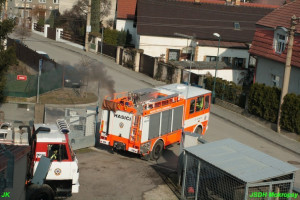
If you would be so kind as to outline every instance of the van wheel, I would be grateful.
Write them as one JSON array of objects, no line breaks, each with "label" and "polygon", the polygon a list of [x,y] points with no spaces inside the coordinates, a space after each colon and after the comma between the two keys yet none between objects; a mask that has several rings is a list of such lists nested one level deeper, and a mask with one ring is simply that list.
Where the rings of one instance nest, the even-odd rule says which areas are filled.
[{"label": "van wheel", "polygon": [[202,127],[200,126],[198,126],[195,131],[197,133],[200,135],[202,135]]},{"label": "van wheel", "polygon": [[52,189],[49,185],[44,184],[44,185],[41,186],[37,185],[33,185],[29,186],[28,190],[27,191],[26,199],[29,200],[53,200],[54,198],[54,193]]},{"label": "van wheel", "polygon": [[157,141],[152,150],[150,153],[150,159],[153,160],[158,160],[160,157],[162,153],[163,147],[163,143],[160,139],[159,141]]}]

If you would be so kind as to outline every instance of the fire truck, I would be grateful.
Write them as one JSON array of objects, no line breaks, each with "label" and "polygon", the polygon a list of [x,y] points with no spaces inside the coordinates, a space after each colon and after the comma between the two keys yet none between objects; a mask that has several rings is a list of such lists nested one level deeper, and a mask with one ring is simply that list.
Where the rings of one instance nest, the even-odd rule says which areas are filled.
[{"label": "fire truck", "polygon": [[26,189],[26,199],[31,200],[36,200],[43,199],[50,200],[56,197],[66,197],[79,192],[79,174],[78,161],[69,143],[69,137],[68,135],[70,131],[69,127],[65,120],[59,118],[56,123],[50,124],[34,124],[32,134],[30,126],[20,126],[18,131],[18,128],[8,129],[1,129],[1,133],[5,136],[0,142],[9,145],[29,145],[31,150],[28,155],[27,162],[27,166],[26,181],[25,185]]},{"label": "fire truck", "polygon": [[100,143],[111,146],[115,149],[128,151],[142,155],[144,159],[157,160],[160,156],[163,149],[167,146],[181,141],[182,130],[196,133],[203,136],[208,128],[208,122],[210,110],[211,91],[197,87],[180,84],[171,84],[159,87],[143,89],[130,92],[118,93],[106,96],[102,105],[102,117],[100,131]]}]

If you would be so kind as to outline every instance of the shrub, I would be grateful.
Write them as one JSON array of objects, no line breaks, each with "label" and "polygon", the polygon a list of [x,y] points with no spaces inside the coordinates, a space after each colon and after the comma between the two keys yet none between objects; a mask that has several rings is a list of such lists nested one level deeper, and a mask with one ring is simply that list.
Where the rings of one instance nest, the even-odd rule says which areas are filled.
[{"label": "shrub", "polygon": [[282,104],[281,111],[282,114],[281,115],[280,126],[284,129],[293,132],[297,132],[295,133],[300,134],[300,95],[296,96],[295,94],[287,94],[284,99],[284,103]]}]

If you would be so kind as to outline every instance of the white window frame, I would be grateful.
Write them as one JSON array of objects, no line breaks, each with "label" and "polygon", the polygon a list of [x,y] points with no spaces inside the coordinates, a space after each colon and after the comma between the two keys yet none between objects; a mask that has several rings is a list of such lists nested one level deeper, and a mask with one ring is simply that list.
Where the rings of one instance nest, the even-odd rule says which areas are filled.
[{"label": "white window frame", "polygon": [[53,0],[53,4],[59,4],[59,0]]},{"label": "white window frame", "polygon": [[288,33],[287,29],[283,27],[279,27],[274,31],[273,48],[276,53],[280,54],[284,52],[287,46],[288,37]]},{"label": "white window frame", "polygon": [[46,0],[39,0],[39,3],[46,3]]}]

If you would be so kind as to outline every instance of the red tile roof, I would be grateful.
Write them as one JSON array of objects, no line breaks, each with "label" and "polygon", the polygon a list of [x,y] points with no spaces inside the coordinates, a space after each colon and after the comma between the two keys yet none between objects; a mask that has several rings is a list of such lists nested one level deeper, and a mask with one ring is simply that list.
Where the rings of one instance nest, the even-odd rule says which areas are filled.
[{"label": "red tile roof", "polygon": [[[173,33],[179,33],[187,35],[194,35],[197,40],[218,40],[213,35],[214,31],[221,35],[221,41],[251,43],[255,30],[255,25],[257,21],[272,11],[274,9],[239,6],[231,6],[212,4],[194,4],[185,2],[181,2],[161,0],[139,0],[137,8],[137,33],[140,35],[144,35],[164,37],[176,37]],[[239,22],[240,26],[239,30],[234,30],[234,22]]]},{"label": "red tile roof", "polygon": [[[252,45],[249,51],[251,54],[274,60],[282,63],[286,63],[286,55],[287,47],[282,54],[275,53],[273,46],[274,30],[279,26],[286,27],[288,30],[290,26],[291,16],[295,15],[300,18],[300,0],[295,0],[295,1],[287,4],[275,10],[267,15],[257,22],[258,27],[256,30],[252,43]],[[300,67],[300,36],[296,34],[294,40],[292,58],[292,66]],[[300,33],[300,22],[296,27],[297,32]]]},{"label": "red tile roof", "polygon": [[[129,19],[133,20],[135,16],[136,7],[137,3],[137,0],[118,0],[117,5],[117,18],[120,19]],[[172,1],[182,2],[186,2],[204,4],[213,4],[226,5],[226,1],[222,0],[200,0],[200,2],[195,2],[195,0],[174,0]],[[241,2],[240,5],[244,7],[252,7],[271,8],[276,8],[280,7],[278,5],[274,5],[257,3],[245,3]]]},{"label": "red tile roof", "polygon": [[135,15],[136,8],[137,2],[137,0],[118,0],[117,3],[117,19],[134,19]]},{"label": "red tile roof", "polygon": [[[25,146],[9,145],[4,145],[5,148],[12,153],[13,153],[14,157],[15,157],[15,161],[18,160],[23,157],[27,155],[27,154],[30,150],[30,148],[29,146]],[[7,158],[4,154],[4,151],[0,145],[0,171],[4,170],[7,166]],[[26,167],[25,165],[24,167]]]},{"label": "red tile roof", "polygon": [[[257,22],[258,25],[260,25],[273,28],[275,29],[278,26],[282,26],[288,28],[290,27],[291,17],[294,15],[296,15],[296,17],[300,17],[300,0],[295,0],[295,1],[282,6],[274,11],[267,15]],[[298,23],[298,24],[296,27],[297,30],[300,34],[300,23]]]},{"label": "red tile roof", "polygon": [[[243,48],[248,49],[248,47],[245,43],[233,42],[228,42],[220,41],[220,47],[231,48]],[[206,40],[198,40],[197,39],[198,45],[203,46],[210,46],[217,47],[218,45],[218,41]]]},{"label": "red tile roof", "polygon": [[[257,29],[255,33],[252,45],[249,51],[251,54],[269,59],[283,63],[287,62],[286,61],[286,59],[287,47],[285,50],[282,54],[275,53],[273,46],[274,30],[268,30],[261,28],[257,28]],[[295,36],[293,48],[292,58],[292,62],[291,65],[293,66],[300,67],[300,36],[298,35],[299,36]]]}]

